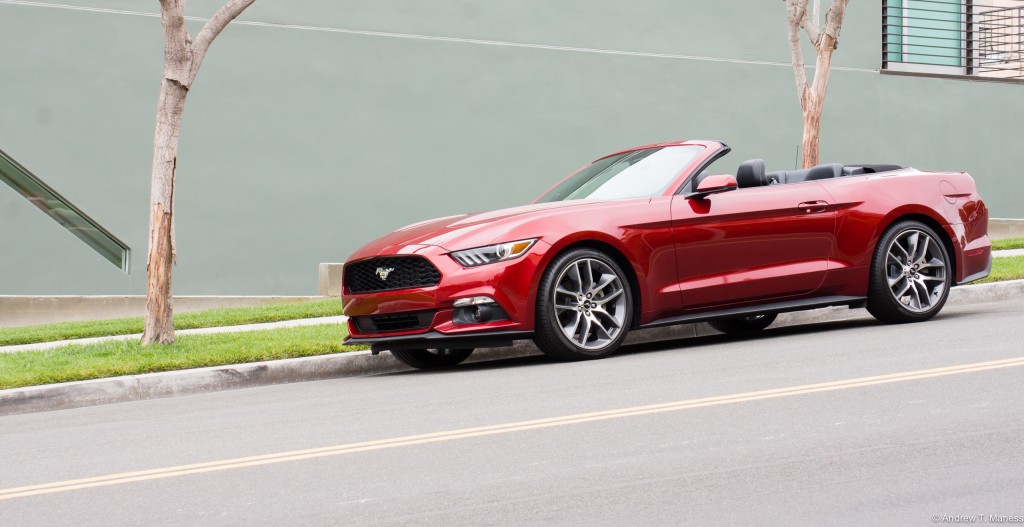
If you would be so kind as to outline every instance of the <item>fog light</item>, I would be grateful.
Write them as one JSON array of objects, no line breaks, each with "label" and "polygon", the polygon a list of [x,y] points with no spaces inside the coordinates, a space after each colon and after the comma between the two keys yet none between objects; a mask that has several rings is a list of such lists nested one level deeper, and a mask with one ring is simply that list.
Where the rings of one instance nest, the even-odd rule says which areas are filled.
[{"label": "fog light", "polygon": [[472,317],[475,322],[480,323],[487,322],[491,320],[492,316],[492,307],[485,305],[477,305],[472,307]]},{"label": "fog light", "polygon": [[470,298],[460,299],[455,302],[455,307],[452,320],[455,325],[465,325],[480,324],[495,321],[508,320],[508,316],[493,299],[486,297],[474,297]]}]

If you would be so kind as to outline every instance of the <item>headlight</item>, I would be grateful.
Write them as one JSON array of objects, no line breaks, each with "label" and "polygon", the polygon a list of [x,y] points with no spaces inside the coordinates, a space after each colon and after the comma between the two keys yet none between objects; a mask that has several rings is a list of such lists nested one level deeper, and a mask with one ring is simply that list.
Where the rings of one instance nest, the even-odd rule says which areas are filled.
[{"label": "headlight", "polygon": [[538,239],[531,239],[509,242],[452,252],[450,256],[460,264],[465,267],[471,267],[518,258],[527,252]]}]

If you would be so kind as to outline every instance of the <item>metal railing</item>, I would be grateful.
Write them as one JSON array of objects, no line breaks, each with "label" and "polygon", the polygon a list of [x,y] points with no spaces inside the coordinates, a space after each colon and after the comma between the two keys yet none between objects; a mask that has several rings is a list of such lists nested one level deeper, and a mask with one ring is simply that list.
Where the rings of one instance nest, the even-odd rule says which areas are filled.
[{"label": "metal railing", "polygon": [[0,181],[7,184],[39,209],[82,241],[104,258],[126,273],[130,273],[130,247],[111,233],[44,182],[0,149]]},{"label": "metal railing", "polygon": [[1001,79],[1024,80],[1024,0],[988,0],[983,4],[968,0],[882,0],[882,68],[886,70],[981,77]]}]

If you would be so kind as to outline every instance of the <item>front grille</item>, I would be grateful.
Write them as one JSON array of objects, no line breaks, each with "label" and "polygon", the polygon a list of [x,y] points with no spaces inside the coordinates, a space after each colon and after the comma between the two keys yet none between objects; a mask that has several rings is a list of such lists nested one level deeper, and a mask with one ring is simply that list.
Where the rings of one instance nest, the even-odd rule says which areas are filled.
[{"label": "front grille", "polygon": [[404,331],[429,328],[434,317],[435,311],[418,311],[383,315],[363,316],[352,317],[359,331],[363,333],[382,333]]},{"label": "front grille", "polygon": [[441,277],[440,273],[427,259],[416,256],[375,258],[357,262],[344,267],[344,285],[350,293],[363,293],[434,286],[438,284]]}]

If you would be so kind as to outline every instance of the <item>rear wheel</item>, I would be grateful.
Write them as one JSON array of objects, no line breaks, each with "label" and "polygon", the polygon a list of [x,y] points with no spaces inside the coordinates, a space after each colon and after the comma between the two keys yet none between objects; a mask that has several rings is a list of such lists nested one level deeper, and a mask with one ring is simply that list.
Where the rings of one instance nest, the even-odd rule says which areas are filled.
[{"label": "rear wheel", "polygon": [[947,299],[952,278],[952,270],[948,253],[939,235],[930,227],[920,222],[907,220],[895,224],[887,230],[878,243],[873,259],[870,277],[867,309],[878,320],[889,323],[919,322],[932,318],[940,311]]},{"label": "rear wheel", "polygon": [[773,323],[777,316],[777,313],[767,313],[741,317],[709,321],[709,324],[715,329],[723,333],[730,335],[746,335],[758,332],[766,328]]},{"label": "rear wheel", "polygon": [[632,321],[633,301],[626,275],[617,263],[604,253],[590,249],[575,249],[557,257],[545,271],[540,283],[538,294],[535,335],[534,339],[539,348],[547,355],[562,360],[581,360],[601,358],[614,353],[624,340]]},{"label": "rear wheel", "polygon": [[437,369],[453,367],[467,359],[474,350],[472,349],[413,349],[411,350],[392,350],[391,352],[394,357],[411,367],[419,369]]}]

